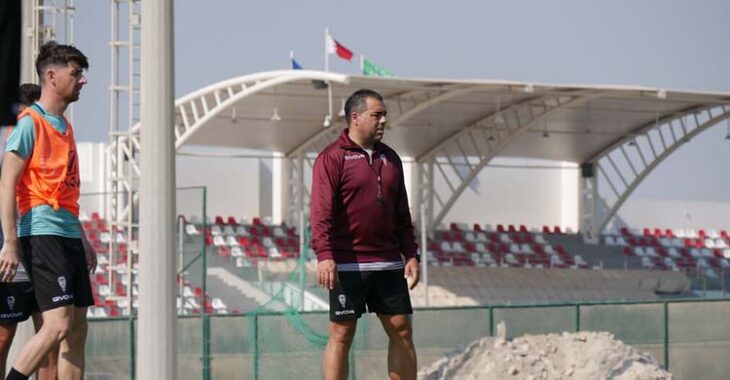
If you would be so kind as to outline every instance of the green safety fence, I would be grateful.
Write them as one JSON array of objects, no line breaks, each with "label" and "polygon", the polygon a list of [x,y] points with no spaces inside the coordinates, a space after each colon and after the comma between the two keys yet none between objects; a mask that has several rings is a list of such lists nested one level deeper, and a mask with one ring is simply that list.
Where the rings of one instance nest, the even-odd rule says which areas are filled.
[{"label": "green safety fence", "polygon": [[[708,379],[727,378],[730,374],[730,363],[723,359],[730,355],[730,326],[725,322],[730,310],[730,299],[689,299],[651,302],[594,302],[527,305],[499,305],[475,307],[417,309],[413,317],[415,342],[420,366],[424,366],[480,337],[494,335],[496,324],[505,321],[510,338],[525,334],[559,333],[565,331],[608,331],[625,343],[651,354],[678,379]],[[209,376],[214,379],[321,379],[321,358],[329,315],[325,312],[292,313],[288,312],[258,312],[248,315],[209,316],[209,329],[199,330],[199,318],[183,317],[178,320],[178,379],[200,379]],[[87,359],[88,373],[102,375],[110,379],[128,379],[131,374],[129,352],[123,348],[134,341],[129,320],[123,319],[91,320]],[[351,354],[350,379],[381,379],[386,372],[387,339],[377,319],[370,314],[360,320]],[[210,350],[202,350],[207,343]]]}]

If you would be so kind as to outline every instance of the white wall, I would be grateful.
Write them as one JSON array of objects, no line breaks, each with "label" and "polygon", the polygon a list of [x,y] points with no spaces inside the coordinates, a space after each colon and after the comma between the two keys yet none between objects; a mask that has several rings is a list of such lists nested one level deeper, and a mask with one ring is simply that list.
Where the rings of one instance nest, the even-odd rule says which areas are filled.
[{"label": "white wall", "polygon": [[485,168],[477,177],[477,183],[465,190],[444,219],[444,223],[456,222],[523,225],[530,227],[540,227],[544,225],[558,225],[576,230],[578,225],[578,205],[577,201],[579,172],[575,164],[537,160],[499,158],[492,161],[493,166]]},{"label": "white wall", "polygon": [[628,226],[639,228],[647,227],[672,228],[697,228],[725,230],[730,230],[730,202],[675,199],[629,198],[618,212],[618,216],[625,221]]}]

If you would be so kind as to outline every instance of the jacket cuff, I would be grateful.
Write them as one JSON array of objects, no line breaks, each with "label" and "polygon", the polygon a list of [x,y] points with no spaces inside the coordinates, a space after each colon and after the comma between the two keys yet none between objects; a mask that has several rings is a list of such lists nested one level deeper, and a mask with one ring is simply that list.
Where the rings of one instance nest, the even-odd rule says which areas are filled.
[{"label": "jacket cuff", "polygon": [[316,252],[316,254],[318,262],[324,261],[325,260],[329,260],[333,259],[333,256],[332,251],[328,250],[324,250]]}]

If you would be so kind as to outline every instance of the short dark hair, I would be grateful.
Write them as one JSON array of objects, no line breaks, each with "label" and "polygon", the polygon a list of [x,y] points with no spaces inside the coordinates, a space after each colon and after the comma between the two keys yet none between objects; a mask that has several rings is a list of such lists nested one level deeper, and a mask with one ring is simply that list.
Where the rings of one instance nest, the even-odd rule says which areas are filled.
[{"label": "short dark hair", "polygon": [[87,58],[82,52],[75,47],[70,45],[65,45],[59,44],[54,41],[49,41],[40,47],[40,50],[35,63],[37,72],[41,82],[42,83],[44,79],[43,72],[50,65],[67,65],[72,62],[75,63],[84,69],[88,69],[89,66]]},{"label": "short dark hair", "polygon": [[361,89],[356,91],[348,97],[344,107],[346,118],[347,125],[349,126],[351,122],[351,116],[352,112],[360,113],[365,111],[367,107],[367,98],[373,98],[378,100],[384,103],[383,97],[377,92],[373,90],[367,89]]},{"label": "short dark hair", "polygon": [[31,105],[40,99],[41,93],[41,88],[39,85],[31,83],[24,83],[19,86],[19,91],[18,98],[20,103],[26,106],[30,106]]}]

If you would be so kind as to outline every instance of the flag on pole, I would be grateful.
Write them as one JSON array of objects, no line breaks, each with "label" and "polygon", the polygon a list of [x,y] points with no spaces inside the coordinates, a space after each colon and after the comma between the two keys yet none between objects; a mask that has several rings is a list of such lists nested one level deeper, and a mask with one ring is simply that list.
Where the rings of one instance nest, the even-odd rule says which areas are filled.
[{"label": "flag on pole", "polygon": [[354,55],[352,51],[334,39],[327,33],[326,39],[327,37],[327,53],[332,54],[336,54],[341,58],[345,60],[350,61]]},{"label": "flag on pole", "polygon": [[294,70],[301,70],[304,68],[295,60],[294,56],[294,52],[292,50],[290,53],[291,69]]},{"label": "flag on pole", "polygon": [[363,57],[362,64],[362,71],[363,75],[368,76],[391,77],[396,76],[390,71],[364,58]]}]

